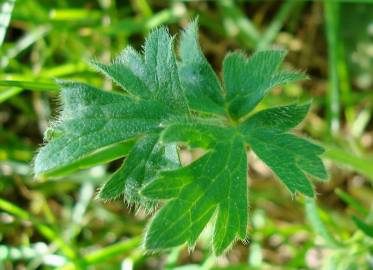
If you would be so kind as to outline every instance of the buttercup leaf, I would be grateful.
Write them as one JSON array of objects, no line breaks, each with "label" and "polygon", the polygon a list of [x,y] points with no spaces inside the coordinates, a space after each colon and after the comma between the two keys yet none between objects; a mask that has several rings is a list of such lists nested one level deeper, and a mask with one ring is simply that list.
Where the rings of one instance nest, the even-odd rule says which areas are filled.
[{"label": "buttercup leaf", "polygon": [[[195,20],[182,32],[179,47],[179,63],[174,52],[174,39],[165,28],[154,29],[146,40],[143,54],[128,46],[111,64],[92,63],[96,68],[123,88],[123,93],[106,92],[81,83],[61,82],[62,109],[59,120],[54,122],[46,133],[46,144],[40,150],[35,160],[35,173],[57,175],[64,167],[71,171],[79,165],[94,164],[127,156],[122,165],[99,190],[98,197],[103,200],[112,200],[122,196],[126,202],[151,212],[159,207],[146,231],[144,245],[147,251],[159,251],[186,244],[192,248],[208,222],[213,223],[212,249],[216,255],[222,254],[238,239],[244,240],[247,235],[249,195],[247,180],[247,150],[252,149],[269,167],[292,193],[298,192],[310,197],[314,197],[314,189],[308,175],[320,180],[327,180],[327,174],[320,157],[324,149],[310,141],[290,133],[305,117],[311,104],[294,104],[272,108],[253,113],[253,109],[273,87],[305,78],[303,73],[280,70],[287,52],[276,50],[259,51],[248,57],[241,52],[230,53],[224,58],[222,81],[216,74],[204,56],[198,43],[198,28]],[[185,166],[180,165],[178,151],[180,144],[184,147],[205,149],[204,155]]]}]

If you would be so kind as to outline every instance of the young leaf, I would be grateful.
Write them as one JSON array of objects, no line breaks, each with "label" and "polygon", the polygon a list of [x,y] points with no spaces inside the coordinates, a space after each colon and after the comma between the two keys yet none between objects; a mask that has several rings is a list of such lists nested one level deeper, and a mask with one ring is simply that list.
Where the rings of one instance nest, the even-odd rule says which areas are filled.
[{"label": "young leaf", "polygon": [[[61,82],[62,109],[60,120],[52,125],[46,136],[47,143],[39,152],[35,160],[35,173],[56,175],[65,170],[72,171],[76,166],[94,164],[96,160],[107,161],[127,155],[123,164],[101,188],[98,197],[104,200],[111,200],[123,195],[128,203],[151,210],[161,201],[161,208],[155,215],[146,233],[145,248],[151,252],[186,244],[193,246],[207,223],[213,219],[214,229],[212,245],[215,253],[220,254],[227,250],[235,240],[245,238],[247,233],[248,215],[247,159],[246,150],[250,147],[274,172],[292,193],[299,192],[313,198],[314,192],[307,175],[326,180],[327,175],[319,155],[324,151],[321,147],[290,133],[290,129],[299,124],[308,112],[310,104],[281,106],[248,115],[270,89],[277,85],[304,78],[302,73],[278,70],[285,57],[284,51],[261,51],[248,58],[242,53],[229,53],[223,64],[223,84],[218,78],[202,53],[197,40],[197,22],[192,22],[182,34],[179,49],[181,61],[177,64],[173,49],[173,39],[164,28],[155,29],[146,40],[143,55],[129,47],[109,65],[94,63],[97,68],[123,88],[124,94],[104,92],[84,84]],[[206,149],[205,155],[181,168],[178,159],[177,146],[179,144]],[[123,143],[127,147],[113,147]]]}]

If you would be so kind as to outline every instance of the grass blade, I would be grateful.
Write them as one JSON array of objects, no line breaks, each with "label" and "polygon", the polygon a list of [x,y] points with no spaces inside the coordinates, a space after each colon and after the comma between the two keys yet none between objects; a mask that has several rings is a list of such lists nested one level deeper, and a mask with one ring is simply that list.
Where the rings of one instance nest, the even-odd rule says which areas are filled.
[{"label": "grass blade", "polygon": [[262,36],[260,40],[258,45],[258,49],[264,49],[268,48],[271,43],[276,37],[284,23],[289,16],[289,14],[294,6],[296,2],[296,1],[291,0],[287,0],[281,7],[280,9],[276,14],[274,18],[265,32]]},{"label": "grass blade", "polygon": [[314,199],[306,199],[305,204],[305,208],[307,217],[314,231],[321,236],[330,247],[337,247],[341,245],[337,242],[337,241],[329,232],[324,223],[321,219],[317,206]]},{"label": "grass blade", "polygon": [[16,57],[19,53],[23,51],[34,43],[38,40],[44,37],[51,29],[52,28],[48,25],[42,25],[32,30],[26,34],[21,38],[10,48],[6,51],[4,53],[0,61],[0,67],[2,68],[6,67],[11,59]]},{"label": "grass blade", "polygon": [[38,219],[34,217],[26,211],[17,206],[10,202],[0,198],[0,209],[7,212],[12,215],[22,220],[31,221],[38,231],[42,235],[47,239],[56,244],[67,257],[75,261],[77,253],[61,238],[59,233],[55,231],[51,228]]},{"label": "grass blade", "polygon": [[352,219],[356,226],[366,235],[372,238],[373,238],[373,226],[370,225],[366,223],[362,220],[356,216],[353,216]]},{"label": "grass blade", "polygon": [[18,87],[12,87],[4,90],[0,90],[0,104],[4,102],[10,98],[18,94],[23,91],[23,89]]},{"label": "grass blade", "polygon": [[49,16],[52,21],[84,21],[88,20],[93,21],[99,21],[102,17],[103,16],[102,12],[98,10],[78,9],[54,9],[50,11]]},{"label": "grass blade", "polygon": [[253,22],[235,5],[234,1],[228,0],[220,0],[216,3],[218,3],[222,13],[222,17],[225,25],[227,29],[227,34],[230,35],[237,33],[237,31],[246,46],[252,47],[252,46],[256,47],[259,42],[260,38],[260,34]]},{"label": "grass blade", "polygon": [[0,80],[0,86],[13,87],[30,90],[37,91],[52,91],[59,90],[59,86],[56,84],[52,82],[44,82],[24,81],[6,80],[2,80],[1,82]]},{"label": "grass blade", "polygon": [[330,0],[326,0],[324,3],[324,9],[326,25],[326,34],[328,49],[328,73],[329,78],[328,95],[328,111],[329,129],[331,134],[335,135],[339,132],[340,124],[340,94],[339,88],[340,88],[338,76],[338,61],[339,41],[338,37],[339,21],[339,5],[338,1]]},{"label": "grass blade", "polygon": [[0,47],[1,47],[5,38],[7,28],[9,24],[11,17],[11,16],[16,0],[5,0],[0,6]]},{"label": "grass blade", "polygon": [[[85,265],[94,265],[100,263],[104,263],[104,262],[113,258],[117,256],[122,255],[133,250],[141,244],[141,237],[134,237],[134,238],[120,242],[114,244],[98,250],[88,254],[82,259]],[[58,269],[61,270],[71,270],[80,269],[77,266],[71,263],[69,263]]]},{"label": "grass blade", "polygon": [[373,182],[373,158],[368,156],[360,157],[355,154],[337,147],[326,145],[324,144],[323,146],[326,150],[324,154],[324,157],[337,163],[348,166],[365,176]]},{"label": "grass blade", "polygon": [[60,168],[56,170],[50,171],[37,176],[40,178],[49,177],[59,177],[64,176],[78,170],[86,169],[94,166],[100,164],[109,162],[117,159],[127,155],[131,149],[134,143],[134,140],[130,140],[124,142],[115,144],[108,146],[81,159],[77,161]]},{"label": "grass blade", "polygon": [[177,6],[177,5],[170,8],[162,10],[149,17],[143,18],[136,20],[132,19],[126,19],[120,20],[110,25],[106,26],[99,27],[99,31],[100,30],[107,34],[115,36],[119,33],[123,33],[127,35],[130,35],[135,33],[139,33],[146,32],[161,25],[168,24],[179,20],[186,15],[186,9],[182,6]]},{"label": "grass blade", "polygon": [[366,216],[369,214],[369,211],[358,201],[353,197],[344,191],[338,188],[335,191],[338,196],[339,197],[346,203],[351,207],[361,214],[361,215]]}]

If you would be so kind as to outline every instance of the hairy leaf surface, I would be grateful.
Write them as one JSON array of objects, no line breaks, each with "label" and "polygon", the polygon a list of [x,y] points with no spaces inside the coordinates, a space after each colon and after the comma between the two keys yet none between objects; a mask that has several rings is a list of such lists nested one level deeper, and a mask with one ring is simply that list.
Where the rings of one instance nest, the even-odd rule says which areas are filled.
[{"label": "hairy leaf surface", "polygon": [[242,124],[241,131],[244,136],[247,143],[251,146],[253,150],[274,172],[289,189],[293,193],[298,191],[311,197],[314,195],[313,189],[305,174],[306,173],[322,180],[328,178],[322,162],[318,156],[324,152],[323,148],[295,135],[287,133],[289,129],[295,127],[305,116],[309,108],[310,104],[303,105],[292,105],[279,107],[261,111],[253,115]]},{"label": "hairy leaf surface", "polygon": [[99,198],[105,200],[111,200],[123,195],[126,201],[143,207],[147,209],[151,209],[154,208],[154,201],[148,200],[138,194],[143,185],[151,180],[163,169],[168,169],[177,168],[179,164],[178,154],[177,153],[175,144],[158,144],[158,134],[150,134],[139,139],[132,149],[127,158],[120,167],[102,187],[98,195]]},{"label": "hairy leaf surface", "polygon": [[[127,203],[149,210],[160,208],[155,214],[145,234],[145,248],[150,251],[158,251],[185,244],[194,246],[200,234],[209,222],[213,222],[212,248],[217,255],[227,250],[236,239],[244,240],[247,234],[248,217],[247,150],[252,149],[271,169],[292,193],[298,192],[310,197],[314,196],[314,190],[308,176],[322,180],[328,177],[319,155],[324,151],[321,147],[290,132],[305,118],[311,103],[276,107],[252,113],[253,109],[273,87],[305,78],[302,73],[280,69],[286,53],[278,50],[258,51],[248,58],[241,52],[230,53],[224,58],[222,80],[217,76],[201,51],[197,36],[197,22],[192,22],[182,33],[179,47],[180,61],[177,62],[173,47],[174,39],[164,27],[152,31],[146,41],[142,54],[128,46],[111,64],[92,63],[96,68],[114,81],[123,89],[122,93],[106,92],[81,83],[61,82],[62,109],[59,120],[52,124],[45,137],[46,145],[41,148],[35,160],[35,173],[54,175],[64,172],[127,156],[122,165],[101,188],[98,197],[104,200],[112,200],[122,196]],[[185,166],[179,165],[178,146],[204,149],[204,155]]]},{"label": "hairy leaf surface", "polygon": [[203,54],[198,43],[197,36],[197,23],[193,21],[183,33],[182,33],[180,45],[180,52],[181,62],[179,65],[179,70],[181,82],[186,91],[186,95],[188,98],[189,106],[193,109],[205,112],[224,114],[224,103],[223,90],[217,76]]},{"label": "hairy leaf surface", "polygon": [[282,63],[287,52],[278,50],[273,50],[269,51],[259,51],[255,53],[248,59],[243,53],[239,52],[230,53],[225,57],[223,65],[224,82],[227,94],[226,99],[230,115],[234,118],[237,119],[243,116],[252,110],[256,106],[269,90],[278,85],[306,78],[302,73],[294,72],[279,72],[278,69],[281,63]]},{"label": "hairy leaf surface", "polygon": [[90,153],[105,146],[129,139],[147,132],[159,129],[159,124],[171,117],[170,113],[164,105],[158,102],[145,100],[135,100],[123,95],[105,92],[84,84],[67,82],[60,82],[63,107],[61,114],[61,120],[53,124],[54,135],[51,141],[40,150],[35,161],[35,172],[36,174],[55,169],[68,164],[84,157]]}]

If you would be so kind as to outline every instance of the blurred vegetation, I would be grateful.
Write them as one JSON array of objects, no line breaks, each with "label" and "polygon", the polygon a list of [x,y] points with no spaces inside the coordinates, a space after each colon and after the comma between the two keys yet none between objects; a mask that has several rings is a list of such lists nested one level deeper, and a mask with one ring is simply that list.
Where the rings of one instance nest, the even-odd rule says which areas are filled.
[{"label": "blurred vegetation", "polygon": [[[0,269],[226,269],[373,269],[373,118],[373,4],[372,0],[338,1],[237,1],[229,0],[205,1],[107,0],[89,1],[77,0],[0,0]],[[105,203],[95,200],[96,190],[120,163],[115,162],[85,170],[59,179],[34,179],[32,173],[32,159],[49,122],[59,110],[58,89],[54,83],[54,78],[63,78],[86,82],[109,91],[116,88],[87,65],[88,60],[93,58],[106,63],[129,43],[139,49],[145,35],[151,28],[166,24],[175,33],[197,15],[201,25],[201,43],[204,51],[216,70],[220,70],[223,57],[229,50],[240,49],[250,53],[257,49],[282,48],[290,51],[285,64],[291,68],[305,70],[310,76],[310,80],[276,89],[261,104],[261,108],[313,98],[313,109],[298,132],[309,135],[327,148],[324,158],[330,174],[330,182],[316,186],[318,194],[317,203],[300,197],[291,198],[285,188],[274,181],[272,173],[250,154],[250,239],[245,243],[238,243],[226,256],[214,258],[208,248],[208,229],[192,254],[186,248],[176,249],[164,254],[144,254],[141,248],[141,234],[149,217],[128,209],[121,200]]]}]

